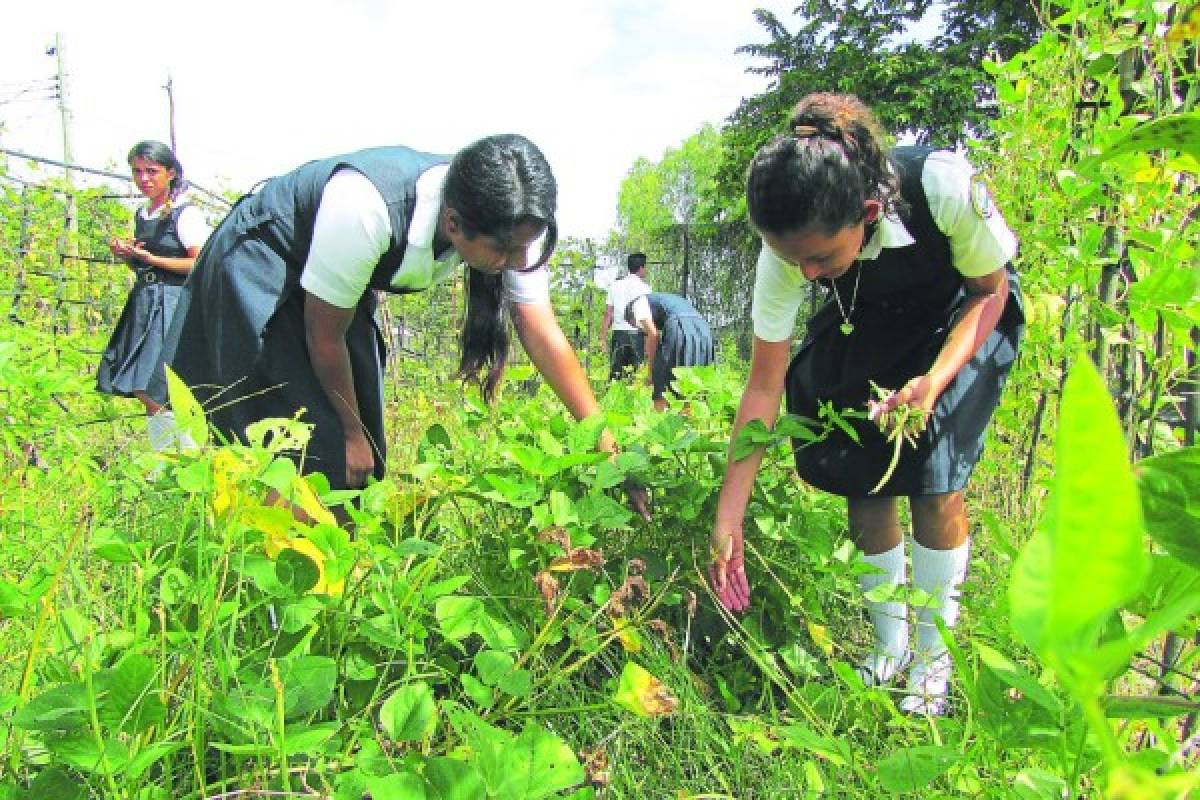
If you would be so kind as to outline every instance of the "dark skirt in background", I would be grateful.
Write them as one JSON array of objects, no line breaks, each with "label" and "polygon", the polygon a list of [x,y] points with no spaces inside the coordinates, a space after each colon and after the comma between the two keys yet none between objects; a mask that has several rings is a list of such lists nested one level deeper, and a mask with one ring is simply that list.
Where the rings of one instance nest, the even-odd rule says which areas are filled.
[{"label": "dark skirt in background", "polygon": [[[831,403],[835,410],[851,409],[866,412],[871,382],[893,391],[930,369],[967,298],[962,292],[941,312],[880,306],[864,308],[849,336],[841,332],[837,306],[828,303],[810,322],[809,332],[792,361],[786,379],[788,412],[817,419],[821,402]],[[1010,296],[996,329],[941,394],[915,447],[904,444],[896,471],[875,496],[886,497],[940,494],[963,490],[982,452],[986,431],[1019,348],[1025,325],[1018,276],[1009,270]],[[838,428],[817,444],[796,441],[795,457],[799,477],[817,488],[846,497],[865,497],[885,474],[895,446],[884,437],[874,422],[857,419],[848,421],[860,439],[858,443]]]},{"label": "dark skirt in background", "polygon": [[609,381],[618,378],[626,373],[636,370],[644,361],[645,336],[641,331],[625,330],[613,330],[611,334]]},{"label": "dark skirt in background", "polygon": [[714,342],[709,327],[703,318],[697,315],[669,317],[661,333],[662,337],[656,352],[652,376],[654,398],[661,398],[669,387],[675,393],[671,385],[675,368],[707,365],[713,363],[715,358]]},{"label": "dark skirt in background", "polygon": [[185,277],[157,269],[137,270],[135,283],[129,294],[116,326],[101,357],[96,386],[99,392],[131,398],[138,392],[145,392],[154,380],[164,382],[163,363],[164,343]]}]

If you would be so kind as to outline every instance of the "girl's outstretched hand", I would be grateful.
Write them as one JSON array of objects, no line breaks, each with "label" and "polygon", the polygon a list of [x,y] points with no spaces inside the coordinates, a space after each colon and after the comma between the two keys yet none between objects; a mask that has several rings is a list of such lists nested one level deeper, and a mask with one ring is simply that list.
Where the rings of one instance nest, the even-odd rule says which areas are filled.
[{"label": "girl's outstretched hand", "polygon": [[747,610],[749,606],[749,588],[744,565],[743,534],[740,528],[735,530],[725,530],[715,529],[710,539],[710,554],[709,577],[714,591],[722,605],[729,611],[740,612]]}]

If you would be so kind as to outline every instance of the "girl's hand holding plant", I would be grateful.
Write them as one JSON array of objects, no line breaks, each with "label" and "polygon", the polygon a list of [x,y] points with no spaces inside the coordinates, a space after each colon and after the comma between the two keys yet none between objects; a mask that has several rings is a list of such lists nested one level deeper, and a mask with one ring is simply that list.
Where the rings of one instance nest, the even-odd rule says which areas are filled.
[{"label": "girl's hand holding plant", "polygon": [[872,383],[872,388],[875,398],[868,401],[868,419],[875,422],[881,431],[894,446],[892,457],[885,473],[869,494],[875,494],[886,484],[893,474],[898,464],[903,444],[907,441],[911,446],[916,447],[916,439],[924,430],[936,396],[931,389],[932,384],[927,374],[912,379],[901,390],[893,391],[882,388]]}]

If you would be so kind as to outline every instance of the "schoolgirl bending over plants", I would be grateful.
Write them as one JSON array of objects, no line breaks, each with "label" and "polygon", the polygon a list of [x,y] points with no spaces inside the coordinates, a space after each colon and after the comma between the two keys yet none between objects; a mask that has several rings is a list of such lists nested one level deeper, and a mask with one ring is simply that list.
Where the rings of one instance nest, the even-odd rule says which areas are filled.
[{"label": "schoolgirl bending over plants", "polygon": [[[897,498],[908,497],[913,525],[912,582],[932,599],[915,610],[916,641],[910,646],[907,606],[901,602],[867,602],[875,645],[858,670],[868,685],[886,685],[907,668],[907,692],[901,708],[913,713],[944,714],[952,665],[934,621],[936,615],[952,628],[959,613],[959,590],[968,564],[969,540],[963,490],[982,451],[986,429],[1019,346],[1024,324],[1016,275],[1009,266],[1017,244],[982,183],[959,154],[920,147],[887,148],[874,116],[856,97],[821,93],[800,100],[785,131],[758,150],[747,170],[748,215],[762,239],[752,306],[754,338],[750,371],[733,429],[733,439],[751,419],[773,425],[786,387],[788,412],[815,418],[821,403],[870,412],[870,417],[853,420],[862,444],[837,429],[820,442],[794,451],[799,475],[812,486],[847,497],[849,534],[877,572],[860,578],[864,593],[884,583],[907,584],[904,542],[897,515]],[[740,461],[729,458],[712,533],[710,578],[720,602],[731,611],[744,611],[751,605],[743,552],[743,518],[762,455],[761,449]],[[826,290],[826,304],[810,319],[800,347],[789,363],[792,331],[807,282],[816,281]],[[891,476],[877,487],[895,453],[894,440],[877,423],[912,418],[927,415],[923,431],[909,430],[915,446],[905,446]],[[890,389],[872,402],[871,383]]]},{"label": "schoolgirl bending over plants", "polygon": [[[524,136],[500,135],[477,140],[449,158],[397,146],[368,149],[309,163],[267,182],[257,191],[242,198],[219,225],[197,263],[166,343],[171,365],[209,409],[212,423],[231,438],[242,438],[247,425],[263,418],[300,416],[314,426],[306,451],[294,455],[302,470],[324,472],[333,488],[354,488],[384,474],[383,381],[384,348],[375,324],[376,292],[422,292],[467,265],[467,310],[461,333],[460,375],[478,380],[486,398],[491,399],[504,371],[509,343],[505,316],[509,315],[530,358],[576,419],[594,414],[599,408],[577,358],[557,322],[550,302],[546,264],[556,244],[556,181],[541,151]],[[600,446],[611,451],[614,443],[606,434]],[[644,493],[634,492],[644,513]]]}]

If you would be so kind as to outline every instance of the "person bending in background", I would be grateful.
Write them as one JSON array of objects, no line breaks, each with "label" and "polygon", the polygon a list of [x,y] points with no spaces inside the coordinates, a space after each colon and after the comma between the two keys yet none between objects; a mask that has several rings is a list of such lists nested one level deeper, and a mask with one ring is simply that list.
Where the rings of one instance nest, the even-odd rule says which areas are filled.
[{"label": "person bending in background", "polygon": [[137,143],[127,154],[134,183],[147,200],[135,213],[133,240],[114,238],[108,244],[113,255],[129,264],[136,277],[114,330],[100,360],[96,385],[98,392],[139,399],[146,411],[148,436],[153,450],[163,450],[172,444],[178,435],[171,412],[147,393],[153,379],[163,377],[163,344],[181,289],[210,231],[202,212],[186,200],[183,168],[170,147],[160,142],[149,140]]},{"label": "person bending in background", "polygon": [[669,388],[674,392],[672,385],[675,368],[708,365],[714,362],[714,342],[707,322],[684,297],[671,293],[653,292],[638,297],[628,304],[625,314],[626,320],[643,334],[645,342],[645,360],[648,366],[648,382],[653,388],[652,396],[655,409],[661,411],[666,409],[665,391]]},{"label": "person bending in background", "polygon": [[[812,486],[847,497],[850,536],[878,572],[860,579],[864,593],[885,582],[906,585],[904,544],[897,514],[897,497],[908,497],[914,526],[912,582],[932,599],[916,611],[916,645],[910,649],[906,604],[899,602],[866,602],[874,630],[874,650],[858,669],[867,685],[885,685],[912,662],[901,707],[911,713],[944,714],[951,662],[934,621],[937,615],[952,628],[959,612],[958,590],[967,569],[969,545],[963,490],[983,447],[984,435],[1024,332],[1017,275],[1007,266],[1017,250],[1014,237],[965,159],[954,153],[906,146],[885,153],[877,121],[856,97],[816,93],[803,98],[793,112],[788,131],[759,149],[748,168],[747,211],[764,244],[758,262],[752,309],[755,337],[749,374],[733,429],[733,440],[750,419],[773,425],[786,384],[788,412],[816,418],[822,401],[841,409],[868,409],[871,381],[892,391],[870,406],[871,420],[854,420],[862,445],[837,429],[823,442],[795,449],[798,474]],[[738,462],[729,457],[712,534],[710,577],[719,600],[730,610],[745,611],[750,601],[743,557],[743,520],[762,450]],[[871,489],[884,475],[893,449],[877,423],[893,417],[902,403],[930,414],[915,448],[905,446],[897,470],[876,494]],[[828,301],[808,323],[807,334],[789,366],[791,332],[809,280],[826,288]]]},{"label": "person bending in background", "polygon": [[[355,488],[383,475],[386,455],[383,421],[383,341],[375,325],[376,290],[397,293],[422,292],[467,264],[467,310],[461,333],[460,375],[479,380],[485,398],[493,398],[508,356],[506,309],[530,358],[573,415],[581,420],[599,409],[574,352],[559,327],[550,302],[546,263],[556,244],[556,181],[540,149],[521,135],[497,135],[477,140],[450,158],[397,146],[368,149],[309,163],[267,182],[256,192],[242,198],[218,226],[188,282],[166,344],[171,366],[209,409],[213,425],[230,437],[243,438],[247,424],[269,417],[291,417],[303,410],[302,419],[314,425],[307,449],[295,457],[303,471],[322,471],[334,488]],[[606,434],[600,445],[609,451],[615,446]]]},{"label": "person bending in background", "polygon": [[642,253],[632,253],[627,258],[627,276],[614,282],[608,292],[602,328],[602,336],[607,340],[611,329],[609,382],[635,370],[642,364],[644,344],[643,335],[625,319],[623,311],[634,298],[652,292],[645,280],[647,257]]}]

